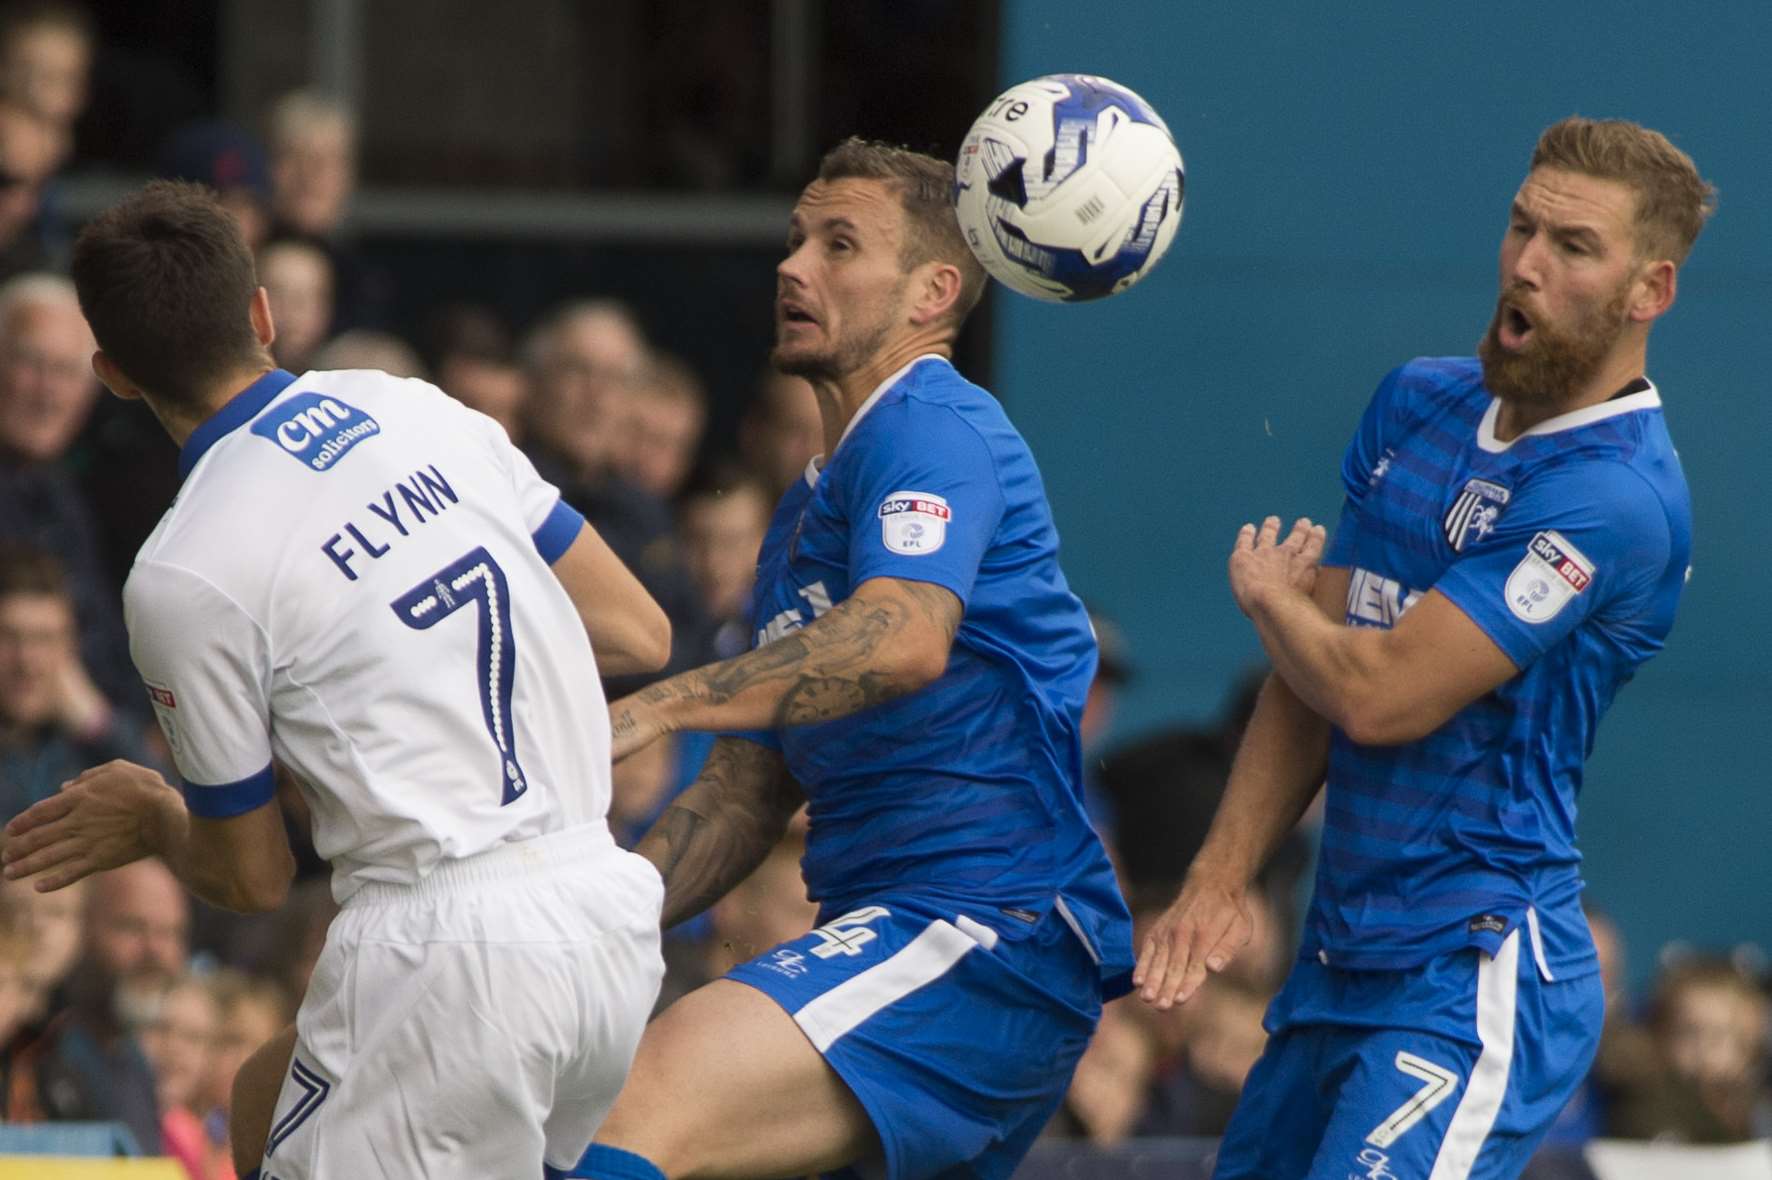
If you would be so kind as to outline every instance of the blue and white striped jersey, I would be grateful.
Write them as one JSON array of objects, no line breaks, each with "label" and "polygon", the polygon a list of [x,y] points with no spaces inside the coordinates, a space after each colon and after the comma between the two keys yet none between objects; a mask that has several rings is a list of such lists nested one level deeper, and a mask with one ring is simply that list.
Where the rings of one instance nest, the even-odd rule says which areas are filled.
[{"label": "blue and white striped jersey", "polygon": [[1322,852],[1303,951],[1338,967],[1401,968],[1469,944],[1494,953],[1510,930],[1525,925],[1541,970],[1560,975],[1592,969],[1594,950],[1582,915],[1575,827],[1577,797],[1600,717],[1636,668],[1664,645],[1688,568],[1691,529],[1688,492],[1653,385],[1643,380],[1606,403],[1552,418],[1506,443],[1493,435],[1499,404],[1483,386],[1480,363],[1471,357],[1412,360],[1379,386],[1344,460],[1345,507],[1324,563],[1351,570],[1346,616],[1349,625],[1391,627],[1422,594],[1437,589],[1471,618],[1515,663],[1519,674],[1420,740],[1392,747],[1366,747],[1332,734]]}]

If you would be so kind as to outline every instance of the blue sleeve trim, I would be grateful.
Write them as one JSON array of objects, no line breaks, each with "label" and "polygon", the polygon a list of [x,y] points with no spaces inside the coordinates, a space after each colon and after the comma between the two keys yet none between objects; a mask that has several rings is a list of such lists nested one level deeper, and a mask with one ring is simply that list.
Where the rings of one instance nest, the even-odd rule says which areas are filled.
[{"label": "blue sleeve trim", "polygon": [[562,499],[557,502],[542,524],[532,535],[535,546],[545,562],[551,565],[559,559],[577,538],[585,523],[585,518]]},{"label": "blue sleeve trim", "polygon": [[191,815],[207,819],[226,819],[247,813],[272,800],[275,795],[274,767],[268,764],[262,771],[235,782],[214,785],[185,782],[183,793]]}]

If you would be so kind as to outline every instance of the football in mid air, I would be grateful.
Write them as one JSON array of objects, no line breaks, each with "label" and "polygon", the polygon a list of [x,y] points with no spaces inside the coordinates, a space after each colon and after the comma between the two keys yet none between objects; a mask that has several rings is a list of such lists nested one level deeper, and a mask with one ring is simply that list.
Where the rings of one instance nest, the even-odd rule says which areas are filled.
[{"label": "football in mid air", "polygon": [[955,204],[961,230],[988,273],[1017,292],[1048,301],[1077,301],[1101,298],[1126,289],[1150,271],[1169,247],[1182,217],[1184,162],[1165,122],[1138,94],[1104,77],[1059,73],[1032,79],[1003,92],[973,123],[956,159]]}]

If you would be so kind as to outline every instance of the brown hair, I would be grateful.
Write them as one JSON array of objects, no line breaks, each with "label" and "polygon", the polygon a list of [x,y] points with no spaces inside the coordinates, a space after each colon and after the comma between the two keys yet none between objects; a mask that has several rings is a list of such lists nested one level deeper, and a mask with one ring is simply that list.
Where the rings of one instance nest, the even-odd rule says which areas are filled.
[{"label": "brown hair", "polygon": [[1546,128],[1537,143],[1531,161],[1531,168],[1552,167],[1628,184],[1637,194],[1636,221],[1638,252],[1645,257],[1683,262],[1715,206],[1715,188],[1701,178],[1692,159],[1660,133],[1625,120],[1597,120],[1572,115]]},{"label": "brown hair", "polygon": [[253,260],[232,218],[204,186],[178,181],[156,181],[95,217],[76,239],[70,268],[82,310],[100,347],[134,383],[175,404],[189,408],[209,382],[268,359],[254,332],[248,310],[258,286]]},{"label": "brown hair", "polygon": [[1730,959],[1715,955],[1697,955],[1666,967],[1657,980],[1649,1012],[1651,1027],[1664,1030],[1674,1014],[1674,1005],[1687,991],[1714,990],[1729,992],[1753,1005],[1764,1013],[1767,1002],[1767,996],[1748,975]]},{"label": "brown hair", "polygon": [[976,305],[984,290],[986,274],[963,237],[953,207],[954,168],[946,161],[903,147],[852,136],[827,152],[821,161],[817,179],[826,182],[851,178],[883,181],[897,186],[905,214],[907,232],[900,261],[905,271],[930,260],[956,265],[961,275],[961,290],[954,309],[954,321],[961,324]]}]

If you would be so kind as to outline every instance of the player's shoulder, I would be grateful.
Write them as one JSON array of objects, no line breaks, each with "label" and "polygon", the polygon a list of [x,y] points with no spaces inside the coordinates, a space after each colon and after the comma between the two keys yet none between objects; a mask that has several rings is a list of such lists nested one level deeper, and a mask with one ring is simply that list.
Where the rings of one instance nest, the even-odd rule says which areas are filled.
[{"label": "player's shoulder", "polygon": [[1415,411],[1423,414],[1451,410],[1467,412],[1488,400],[1483,388],[1481,363],[1477,358],[1466,356],[1418,356],[1392,370],[1381,385],[1379,396],[1386,399],[1399,411]]},{"label": "player's shoulder", "polygon": [[878,430],[900,436],[935,438],[978,438],[996,453],[1006,444],[1020,444],[1020,439],[998,401],[985,389],[967,379],[946,359],[932,356],[918,359],[883,395],[870,417]]}]

